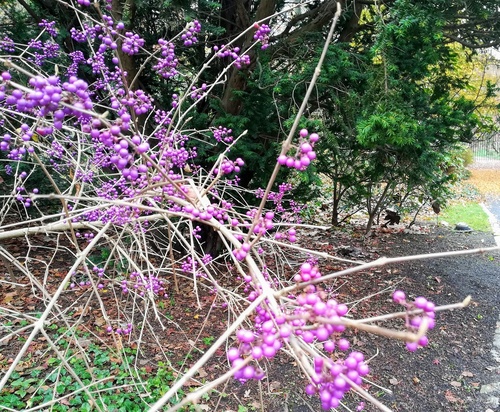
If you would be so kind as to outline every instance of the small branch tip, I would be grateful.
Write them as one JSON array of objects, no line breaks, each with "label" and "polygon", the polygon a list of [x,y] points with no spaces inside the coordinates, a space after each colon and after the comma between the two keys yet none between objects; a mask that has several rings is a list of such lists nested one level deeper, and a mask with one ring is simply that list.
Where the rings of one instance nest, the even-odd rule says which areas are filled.
[{"label": "small branch tip", "polygon": [[463,307],[467,307],[470,303],[472,299],[471,295],[468,296],[464,299],[462,303],[463,305]]}]

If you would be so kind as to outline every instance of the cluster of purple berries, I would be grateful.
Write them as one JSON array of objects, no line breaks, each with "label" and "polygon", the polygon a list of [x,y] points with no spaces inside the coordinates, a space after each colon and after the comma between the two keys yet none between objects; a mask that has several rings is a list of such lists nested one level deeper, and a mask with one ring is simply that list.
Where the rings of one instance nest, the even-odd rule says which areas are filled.
[{"label": "cluster of purple berries", "polygon": [[[116,110],[117,110],[120,115],[123,115],[127,111],[122,107],[129,107],[133,109],[136,115],[140,115],[145,114],[153,108],[153,98],[140,89],[136,90],[129,90],[127,94],[124,89],[119,89],[116,94],[116,98],[114,95],[111,99],[111,107]],[[127,124],[130,120],[130,117],[124,120]]]},{"label": "cluster of purple berries", "polygon": [[112,152],[107,155],[104,160],[102,154],[95,157],[96,162],[101,162],[105,163],[109,166],[114,165],[117,170],[121,171],[123,177],[129,181],[135,181],[142,174],[146,173],[148,169],[147,165],[143,163],[137,165],[133,165],[135,160],[134,153],[140,155],[148,151],[150,147],[148,143],[143,141],[139,135],[134,135],[128,140],[121,137],[122,132],[128,130],[131,117],[127,111],[123,111],[119,118],[108,128],[104,128],[102,122],[98,119],[93,119],[91,123],[86,125],[83,129],[89,133],[94,142],[101,144]]},{"label": "cluster of purple berries", "polygon": [[319,271],[317,266],[313,265],[309,262],[304,262],[301,266],[298,274],[294,276],[294,281],[298,283],[305,282],[316,279],[320,277],[321,277],[321,273]]},{"label": "cluster of purple berries", "polygon": [[[99,290],[103,290],[105,286],[104,281],[104,276],[105,272],[103,268],[100,268],[96,266],[94,266],[92,270],[98,278],[97,281],[97,286]],[[87,287],[91,285],[92,284],[90,280],[83,280],[83,279],[79,281],[78,280],[74,278],[70,285],[70,288],[73,289],[77,286],[83,287]],[[80,236],[76,236],[78,237],[82,236],[81,234],[77,232]],[[85,233],[86,236],[89,233]],[[75,274],[72,275],[75,276]],[[93,233],[92,236],[93,238]]]},{"label": "cluster of purple berries", "polygon": [[[435,304],[424,297],[418,297],[412,302],[407,301],[405,293],[400,290],[396,290],[393,294],[393,301],[404,306],[408,312],[416,309],[422,311],[422,315],[417,315],[407,319],[406,326],[408,330],[415,332],[418,331],[425,316],[427,322],[427,326],[429,330],[433,329],[435,326]],[[416,342],[407,342],[406,347],[409,351],[414,352],[420,347],[424,347],[428,345],[428,338],[424,335]]]},{"label": "cluster of purple berries", "polygon": [[66,72],[68,76],[76,76],[78,71],[79,65],[85,62],[86,60],[82,52],[80,51],[76,51],[68,54],[68,55],[71,59],[71,63],[68,67]]},{"label": "cluster of purple berries", "polygon": [[155,137],[160,141],[160,151],[158,155],[158,161],[161,166],[175,166],[181,169],[187,165],[189,160],[195,158],[197,155],[197,147],[186,148],[186,144],[190,137],[172,130],[168,133],[168,129],[162,128],[155,133]]},{"label": "cluster of purple berries", "polygon": [[349,381],[353,382],[358,385],[362,385],[362,377],[369,373],[369,368],[364,361],[364,355],[359,352],[351,352],[345,360],[335,362],[318,356],[314,358],[314,374],[311,378],[313,383],[307,385],[305,390],[308,395],[319,394],[323,411],[339,407],[341,401],[345,394],[351,387]]},{"label": "cluster of purple berries", "polygon": [[[285,205],[285,195],[290,192],[293,188],[291,183],[284,182],[280,184],[278,192],[271,191],[268,196],[268,200],[273,202],[275,211],[282,213],[288,208]],[[297,203],[292,199],[287,201],[288,202],[294,214],[297,214],[301,211],[296,209],[295,205]],[[256,198],[263,198],[265,191],[261,188],[256,190]]]},{"label": "cluster of purple berries", "polygon": [[156,64],[153,68],[155,70],[164,78],[169,79],[175,77],[178,73],[176,69],[178,64],[178,60],[175,55],[175,45],[171,42],[167,41],[163,39],[159,39],[158,42],[161,52],[162,58],[158,60]]},{"label": "cluster of purple berries", "polygon": [[70,34],[72,39],[79,43],[87,42],[87,39],[92,40],[96,38],[101,31],[102,33],[102,27],[98,24],[94,25],[90,25],[84,21],[83,26],[83,30],[79,30],[73,27],[70,30]]},{"label": "cluster of purple berries", "polygon": [[256,22],[253,27],[257,30],[256,31],[253,38],[256,40],[261,42],[261,49],[264,50],[269,46],[269,34],[271,30],[269,26],[265,24],[260,25]]},{"label": "cluster of purple berries", "polygon": [[102,55],[109,49],[112,50],[116,50],[118,47],[118,45],[114,39],[110,34],[105,34],[107,35],[99,35],[99,37],[102,42],[99,47],[97,53],[97,54]]},{"label": "cluster of purple berries", "polygon": [[195,33],[199,33],[201,30],[201,25],[198,20],[195,20],[189,24],[187,28],[186,32],[181,35],[181,39],[183,40],[184,44],[184,46],[188,47],[198,42],[198,40]]},{"label": "cluster of purple berries", "polygon": [[[100,289],[104,289],[105,285],[104,282],[104,278],[105,270],[96,266],[93,267],[93,272],[97,275],[98,279],[97,288]],[[87,233],[91,235],[92,235],[92,239],[93,237],[93,233],[89,232]]]},{"label": "cluster of purple berries", "polygon": [[[264,235],[268,231],[274,228],[273,218],[274,220],[274,213],[270,211],[265,214],[263,218],[261,217],[256,224],[253,230],[253,233],[259,235]],[[236,259],[240,261],[244,260],[251,249],[251,245],[245,241],[240,248],[233,250],[233,254]],[[250,221],[253,221],[256,214],[256,209],[247,211],[246,215],[249,217]],[[231,219],[231,224],[234,228],[239,225],[238,219]],[[234,235],[239,241],[244,237],[241,235]],[[244,225],[248,228],[252,225],[249,222]],[[250,278],[246,280],[251,280]]]},{"label": "cluster of purple berries", "polygon": [[[29,196],[29,194],[24,186],[21,185],[16,187],[16,193],[17,191],[16,199],[26,207],[30,207],[32,204],[32,200]],[[27,178],[27,173],[23,170],[19,175],[19,180],[22,181]],[[32,191],[33,194],[36,194],[40,191],[36,188],[35,187]],[[22,195],[24,191],[25,195]]]},{"label": "cluster of purple berries", "polygon": [[192,233],[193,237],[200,240],[202,236],[201,235],[201,231],[202,231],[201,227],[197,225],[193,228]]},{"label": "cluster of purple berries", "polygon": [[205,93],[204,93],[207,89],[207,84],[205,83],[203,83],[200,88],[195,87],[197,86],[192,86],[191,91],[190,97],[194,100],[198,100],[202,99],[205,95]]},{"label": "cluster of purple berries", "polygon": [[233,173],[239,173],[241,169],[240,168],[244,165],[244,161],[240,158],[238,158],[234,161],[232,161],[226,158],[222,162],[220,166],[220,168],[215,168],[214,170],[214,174],[218,174],[220,170],[221,174],[227,175]]},{"label": "cluster of purple berries", "polygon": [[113,332],[119,335],[128,335],[132,332],[133,326],[131,323],[129,323],[124,327],[119,327],[115,329],[114,330],[112,326],[108,326],[105,330],[109,333],[113,333]]},{"label": "cluster of purple berries", "polygon": [[282,240],[286,238],[289,242],[294,243],[295,243],[297,239],[296,236],[296,230],[295,228],[291,228],[284,232],[276,232],[275,237],[276,240]]},{"label": "cluster of purple berries", "polygon": [[150,273],[147,277],[142,275],[137,272],[132,272],[129,277],[129,280],[126,279],[122,280],[121,284],[122,292],[126,294],[133,290],[137,291],[140,296],[144,296],[150,290],[154,295],[162,297],[167,298],[166,287],[165,281],[154,275]]},{"label": "cluster of purple berries", "polygon": [[7,52],[11,52],[9,53],[15,52],[15,44],[13,40],[7,36],[4,36],[0,41],[0,50]]},{"label": "cluster of purple berries", "polygon": [[[6,158],[13,160],[21,160],[22,158],[27,152],[26,147],[22,146],[18,148],[11,148],[11,144],[16,142],[15,141],[9,133],[4,134],[0,143],[0,151],[9,151]],[[28,149],[32,149],[31,147]]]},{"label": "cluster of purple berries", "polygon": [[[236,367],[243,362],[245,357],[251,356],[255,360],[259,360],[265,358],[269,359],[273,358],[282,347],[284,340],[287,340],[292,333],[292,329],[283,316],[274,316],[265,308],[259,306],[256,311],[254,330],[244,329],[238,330],[236,336],[239,343],[239,347],[233,347],[228,350],[227,355],[232,367]],[[252,365],[246,365],[236,372],[235,378],[243,382],[252,379],[259,380],[264,377],[264,372]]]},{"label": "cluster of purple berries", "polygon": [[196,271],[197,265],[198,267],[198,262],[194,260],[189,256],[182,262],[181,266],[181,270],[185,273],[190,273]]},{"label": "cluster of purple berries", "polygon": [[78,169],[75,174],[75,178],[82,182],[89,183],[87,182],[92,182],[94,176],[94,172],[90,170],[86,170]]},{"label": "cluster of purple berries", "polygon": [[140,36],[131,32],[126,32],[122,44],[122,51],[127,54],[130,55],[134,55],[138,53],[139,52],[139,48],[143,47],[145,42],[144,41]]},{"label": "cluster of purple berries", "polygon": [[70,284],[70,288],[73,289],[78,286],[82,287],[87,287],[91,285],[91,284],[90,280],[84,281],[86,280],[82,280],[77,282],[73,282]]},{"label": "cluster of purple berries", "polygon": [[[319,135],[315,133],[309,134],[308,130],[302,129],[299,134],[301,141],[300,145],[295,156],[280,155],[278,158],[278,163],[283,166],[291,168],[295,168],[297,170],[304,170],[308,167],[312,160],[316,159],[316,154],[313,149],[315,144],[319,139]],[[310,137],[307,139],[308,135]]]},{"label": "cluster of purple berries", "polygon": [[75,236],[80,239],[84,239],[86,242],[90,242],[94,237],[94,234],[91,232],[77,232],[76,231]]},{"label": "cluster of purple berries", "polygon": [[245,54],[243,55],[239,55],[240,51],[241,51],[239,47],[232,48],[229,46],[222,45],[220,46],[214,46],[214,50],[219,58],[223,58],[230,57],[234,61],[234,65],[240,70],[243,66],[248,66],[250,63],[250,59],[249,55]]},{"label": "cluster of purple berries", "polygon": [[[242,329],[237,332],[238,347],[231,347],[227,354],[233,369],[243,363],[245,358],[250,357],[255,360],[274,357],[292,334],[307,344],[321,343],[325,352],[331,353],[335,350],[346,351],[350,348],[349,341],[339,336],[345,329],[341,319],[348,313],[348,307],[333,299],[325,300],[324,293],[309,284],[300,295],[290,297],[293,303],[289,311],[283,315],[276,316],[268,309],[261,306],[257,307],[253,330]],[[360,386],[363,377],[370,372],[361,352],[352,352],[345,359],[331,360],[322,356],[315,356],[311,370],[310,383],[306,388],[306,394],[319,394],[324,411],[337,407],[347,391],[351,388],[351,381]],[[306,261],[301,266],[299,272],[294,279],[297,283],[304,282],[321,277],[321,273],[314,262]],[[252,365],[243,365],[235,374],[235,378],[243,382],[252,379],[262,379],[263,372]],[[259,295],[258,287],[249,294],[248,298],[251,302]],[[250,245],[244,243],[239,253],[249,251]],[[244,282],[251,283],[253,278],[246,276]]]},{"label": "cluster of purple berries", "polygon": [[42,19],[40,23],[38,23],[38,26],[45,28],[46,31],[50,36],[55,37],[57,36],[58,32],[56,28],[55,27],[56,23],[57,22],[53,21],[50,22],[45,19]]},{"label": "cluster of purple berries", "polygon": [[[22,113],[32,113],[41,118],[53,118],[49,125],[39,125],[36,130],[37,135],[44,136],[51,134],[54,129],[62,130],[63,120],[67,117],[73,117],[79,120],[87,119],[91,116],[84,112],[92,110],[93,104],[89,94],[87,83],[75,77],[71,77],[61,85],[58,76],[51,76],[47,78],[36,76],[29,80],[29,84],[33,89],[25,91],[16,88],[8,92],[6,85],[11,79],[11,73],[3,72],[0,79],[5,83],[0,85],[0,101]],[[28,125],[24,124],[21,127],[21,140],[27,144],[35,134]],[[21,155],[27,151],[24,147],[11,149],[10,158],[19,160]],[[9,150],[11,141],[10,137],[4,135],[2,150]],[[33,151],[32,147],[28,147],[28,151]]]},{"label": "cluster of purple berries", "polygon": [[233,250],[233,254],[235,258],[239,261],[243,261],[246,257],[248,253],[249,253],[251,249],[251,245],[250,244],[245,242],[245,243],[242,244],[240,248]]},{"label": "cluster of purple berries", "polygon": [[[270,211],[266,212],[263,218],[261,217],[258,221],[253,230],[254,234],[258,235],[258,234],[262,235],[266,233],[268,231],[272,230],[274,227],[273,218],[274,220],[275,216],[274,212]],[[246,215],[251,216],[252,216],[252,221],[253,219],[252,212],[250,212]]]},{"label": "cluster of purple berries", "polygon": [[[306,292],[301,294],[296,297],[295,301],[298,306],[294,309],[291,324],[293,325],[295,334],[301,337],[304,342],[309,344],[316,341],[323,342],[323,347],[326,352],[332,352],[337,348],[343,351],[349,349],[349,342],[344,338],[337,339],[337,334],[345,331],[345,326],[341,324],[341,319],[348,311],[347,306],[331,299],[326,302],[322,299],[314,286],[309,285]],[[331,323],[323,323],[320,318],[328,319]]]},{"label": "cluster of purple berries", "polygon": [[[205,208],[205,210],[201,210],[191,205],[187,205],[182,208],[182,211],[190,215],[195,219],[207,221],[213,218],[217,219],[223,225],[228,218],[228,214],[224,211],[212,205]],[[197,235],[194,232],[193,235]]]},{"label": "cluster of purple berries", "polygon": [[225,127],[220,126],[217,128],[213,128],[212,131],[214,138],[217,142],[221,142],[230,143],[233,141],[232,130]]},{"label": "cluster of purple berries", "polygon": [[38,44],[31,45],[29,46],[39,50],[32,53],[32,57],[27,58],[36,64],[36,65],[41,67],[45,62],[47,60],[59,57],[60,47],[58,44],[53,41],[48,41]]}]

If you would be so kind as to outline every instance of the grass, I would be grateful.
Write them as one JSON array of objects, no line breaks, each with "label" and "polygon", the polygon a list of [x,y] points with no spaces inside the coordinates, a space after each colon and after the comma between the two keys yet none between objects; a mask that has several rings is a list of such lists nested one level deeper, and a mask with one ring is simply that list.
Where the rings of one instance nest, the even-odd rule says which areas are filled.
[{"label": "grass", "polygon": [[488,216],[479,203],[480,199],[489,196],[500,196],[500,186],[498,183],[500,180],[500,170],[492,169],[471,169],[469,178],[459,186],[459,193],[457,193],[457,197],[460,201],[453,202],[445,209],[441,211],[440,220],[444,220],[453,226],[460,222],[466,223],[473,229],[477,231],[491,232],[491,227]]},{"label": "grass", "polygon": [[500,154],[496,151],[492,149],[485,148],[482,148],[475,150],[474,155],[477,158],[481,158],[492,159],[496,160],[500,159]]},{"label": "grass", "polygon": [[478,231],[491,232],[491,228],[488,216],[479,203],[471,202],[459,203],[451,204],[440,213],[440,221],[444,220],[453,226],[460,222],[466,223],[474,230]]}]

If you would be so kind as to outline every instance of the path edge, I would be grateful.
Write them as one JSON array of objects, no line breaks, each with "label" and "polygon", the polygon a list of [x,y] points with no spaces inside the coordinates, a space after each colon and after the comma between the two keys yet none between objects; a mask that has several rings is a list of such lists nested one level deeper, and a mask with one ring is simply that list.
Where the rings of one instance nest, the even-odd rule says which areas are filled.
[{"label": "path edge", "polygon": [[[485,412],[492,412],[500,407],[500,382],[493,382],[481,386],[480,393],[485,395],[487,399],[487,406],[493,409],[486,410]],[[500,373],[500,316],[496,324],[496,326],[491,353],[494,363],[493,368],[493,373]],[[500,246],[500,226],[498,220],[483,202],[480,205],[488,216],[494,238],[497,246]]]}]

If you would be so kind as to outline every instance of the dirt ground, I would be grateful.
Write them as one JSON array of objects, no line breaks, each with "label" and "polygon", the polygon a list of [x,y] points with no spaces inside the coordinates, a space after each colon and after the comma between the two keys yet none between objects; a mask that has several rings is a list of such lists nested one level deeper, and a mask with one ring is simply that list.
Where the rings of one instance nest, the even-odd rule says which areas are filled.
[{"label": "dirt ground", "polygon": [[[369,360],[371,371],[363,387],[395,412],[485,412],[488,408],[487,399],[480,394],[481,386],[500,381],[500,376],[491,356],[492,344],[500,309],[500,253],[496,251],[474,255],[415,260],[367,270],[345,278],[340,278],[328,286],[339,299],[349,304],[351,317],[360,318],[399,310],[389,298],[395,288],[404,290],[410,298],[425,296],[439,305],[461,302],[468,295],[472,296],[472,303],[466,309],[438,312],[436,328],[429,332],[430,345],[413,353],[407,352],[403,343],[358,332],[349,332],[353,350],[362,351]],[[430,221],[409,232],[399,225],[387,231],[375,230],[370,238],[365,238],[362,229],[348,228],[301,232],[298,236],[300,242],[311,248],[352,260],[371,261],[383,256],[393,257],[495,246],[493,234],[478,232],[464,233],[441,227]],[[212,396],[207,403],[208,410],[229,412],[244,411],[291,412],[320,411],[318,399],[309,397],[304,393],[305,379],[291,357],[281,352],[268,366],[267,378],[260,382],[239,383],[233,380],[217,389],[225,396]],[[186,284],[179,295],[172,294],[167,310],[178,325],[156,335],[163,345],[158,348],[158,340],[144,338],[142,365],[152,369],[165,350],[173,361],[185,359],[181,354],[192,349],[185,336],[198,336],[198,346],[203,337],[207,339],[204,344],[208,349],[212,338],[224,331],[227,315],[222,308],[213,308],[202,325],[198,320],[198,313],[190,294],[190,286]],[[38,302],[21,294],[15,295],[10,289],[0,290],[0,301],[10,298],[9,305],[38,309]],[[217,352],[212,362],[204,367],[207,379],[212,379],[225,371],[225,354],[222,350]],[[64,256],[58,256],[47,288],[57,287],[62,275],[57,266],[65,267]],[[0,348],[0,360],[14,356],[19,348],[13,342]],[[100,314],[97,306],[85,314],[86,323],[95,329]],[[346,410],[355,411],[360,399],[349,393],[345,399]],[[343,265],[320,261],[321,270],[326,273],[342,269]],[[24,255],[17,240],[2,245],[16,255]],[[213,296],[208,294],[200,297],[204,310],[211,307]],[[111,344],[101,324],[99,338],[103,344]],[[376,411],[375,407],[366,402],[363,411]],[[183,367],[188,367],[199,357],[196,353]],[[42,343],[32,351],[38,354],[43,348]],[[38,366],[35,358],[33,367]]]}]

